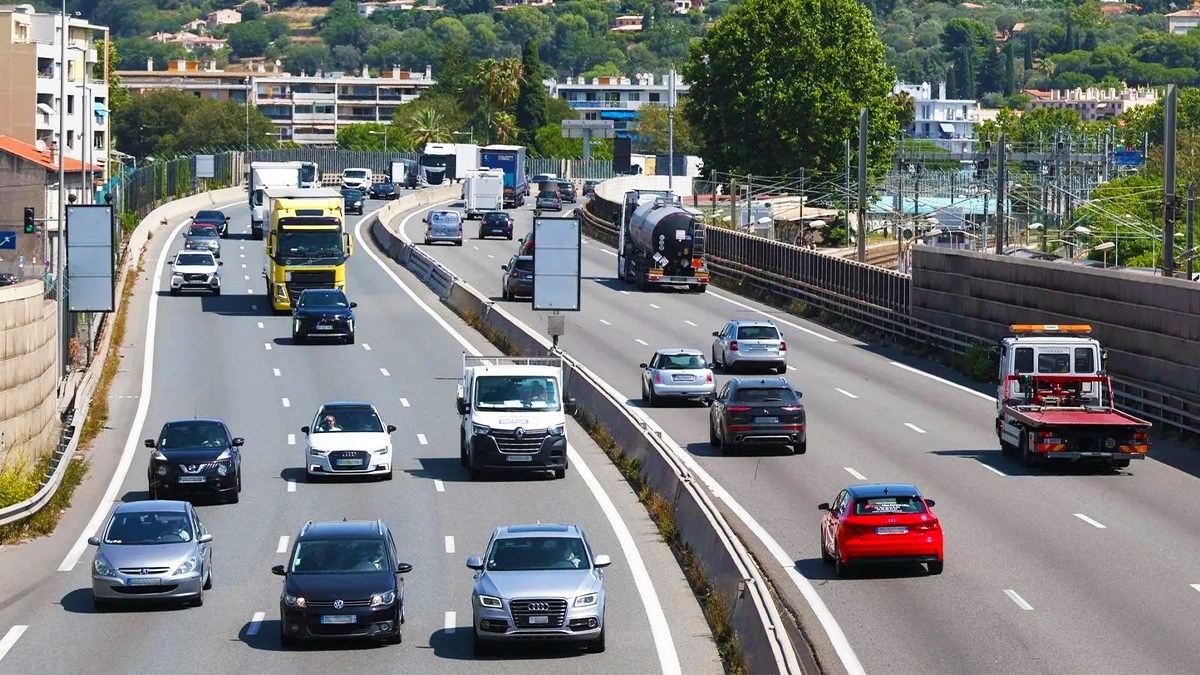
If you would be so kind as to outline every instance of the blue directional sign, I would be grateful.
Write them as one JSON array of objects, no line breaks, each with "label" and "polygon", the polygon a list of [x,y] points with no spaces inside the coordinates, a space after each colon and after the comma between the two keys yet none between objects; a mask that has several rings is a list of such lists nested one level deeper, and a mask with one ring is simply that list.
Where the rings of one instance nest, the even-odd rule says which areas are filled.
[{"label": "blue directional sign", "polygon": [[0,250],[16,250],[17,246],[17,231],[0,231]]},{"label": "blue directional sign", "polygon": [[1141,151],[1123,149],[1114,151],[1114,164],[1117,166],[1137,167],[1143,165],[1145,160],[1144,155]]}]

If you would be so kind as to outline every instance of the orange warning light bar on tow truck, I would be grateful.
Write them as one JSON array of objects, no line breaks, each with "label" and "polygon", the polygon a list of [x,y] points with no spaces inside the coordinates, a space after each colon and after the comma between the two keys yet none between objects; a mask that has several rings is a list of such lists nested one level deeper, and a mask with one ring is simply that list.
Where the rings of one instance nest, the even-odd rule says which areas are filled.
[{"label": "orange warning light bar on tow truck", "polygon": [[1033,332],[1044,333],[1091,333],[1092,327],[1086,324],[1078,325],[1059,325],[1053,324],[1035,325],[1015,324],[1010,326],[1010,330],[1015,333],[1029,333]]}]

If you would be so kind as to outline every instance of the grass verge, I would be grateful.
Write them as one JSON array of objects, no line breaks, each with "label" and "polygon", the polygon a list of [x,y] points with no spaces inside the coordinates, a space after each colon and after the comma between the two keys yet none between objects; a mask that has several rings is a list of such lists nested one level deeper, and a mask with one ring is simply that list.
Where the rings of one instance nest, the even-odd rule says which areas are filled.
[{"label": "grass verge", "polygon": [[86,418],[81,429],[78,447],[82,450],[87,449],[108,421],[108,395],[112,382],[120,367],[120,347],[124,340],[127,321],[127,312],[135,284],[143,269],[140,257],[138,266],[127,275],[122,290],[115,319],[112,325],[112,332],[108,350],[105,355],[99,379],[92,395],[92,401]]},{"label": "grass verge", "polygon": [[[80,485],[89,468],[89,461],[82,457],[77,457],[70,462],[56,492],[40,510],[24,519],[0,526],[0,545],[12,544],[28,539],[48,535],[54,531],[64,511],[69,507],[76,488]],[[33,471],[26,472],[32,480],[33,490],[27,495],[13,504],[33,496],[37,489],[39,477],[45,474],[50,460],[49,454]]]},{"label": "grass verge", "polygon": [[509,340],[505,334],[487,325],[477,313],[471,310],[467,310],[460,316],[464,321],[474,329],[481,334],[493,345],[500,349],[505,355],[512,356],[520,356],[520,351]]}]

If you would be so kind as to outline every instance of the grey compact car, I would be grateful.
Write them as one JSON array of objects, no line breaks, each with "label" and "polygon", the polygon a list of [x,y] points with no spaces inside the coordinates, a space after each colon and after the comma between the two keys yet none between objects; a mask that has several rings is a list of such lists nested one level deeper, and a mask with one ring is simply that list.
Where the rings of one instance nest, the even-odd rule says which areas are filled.
[{"label": "grey compact car", "polygon": [[199,223],[192,223],[185,234],[184,251],[210,251],[216,258],[221,259],[221,244],[217,227],[211,224]]},{"label": "grey compact car", "polygon": [[483,559],[471,555],[466,566],[476,571],[472,598],[473,644],[476,654],[483,655],[498,645],[540,640],[575,643],[586,646],[590,652],[603,652],[605,648],[605,610],[604,569],[612,563],[608,555],[594,555],[581,529],[572,525],[537,524],[506,526],[495,529]]},{"label": "grey compact car", "polygon": [[651,406],[657,405],[662,399],[675,398],[695,400],[702,400],[713,396],[717,390],[713,373],[702,352],[696,349],[678,349],[661,349],[655,352],[649,363],[642,363],[641,388],[641,398]]},{"label": "grey compact car", "polygon": [[769,320],[731,320],[721,331],[713,332],[714,340],[712,344],[712,363],[731,373],[736,367],[747,365],[768,367],[782,374],[787,368],[787,345],[778,328]]},{"label": "grey compact car", "polygon": [[93,602],[98,611],[120,602],[178,600],[203,605],[204,591],[212,587],[212,535],[208,533],[191,504],[183,501],[150,500],[122,503],[116,508],[100,536],[89,538],[88,543],[98,549],[92,563],[92,584]]}]

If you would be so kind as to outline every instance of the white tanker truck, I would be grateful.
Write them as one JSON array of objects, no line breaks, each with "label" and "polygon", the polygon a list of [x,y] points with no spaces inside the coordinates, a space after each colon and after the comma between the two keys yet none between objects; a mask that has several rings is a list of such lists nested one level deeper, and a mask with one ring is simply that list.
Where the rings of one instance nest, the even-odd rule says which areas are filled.
[{"label": "white tanker truck", "polygon": [[704,258],[704,229],[693,214],[683,208],[679,197],[665,191],[631,191],[626,193],[620,219],[617,277],[643,290],[659,286],[685,286],[692,292],[704,292],[707,288],[710,277]]}]

